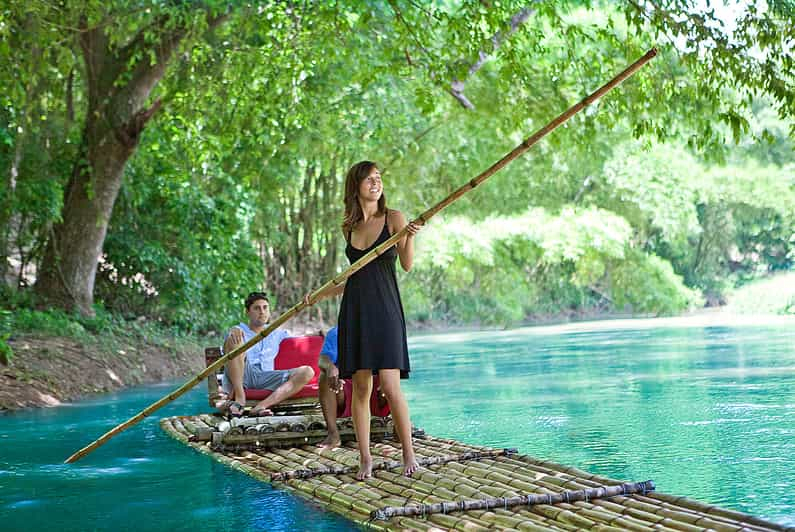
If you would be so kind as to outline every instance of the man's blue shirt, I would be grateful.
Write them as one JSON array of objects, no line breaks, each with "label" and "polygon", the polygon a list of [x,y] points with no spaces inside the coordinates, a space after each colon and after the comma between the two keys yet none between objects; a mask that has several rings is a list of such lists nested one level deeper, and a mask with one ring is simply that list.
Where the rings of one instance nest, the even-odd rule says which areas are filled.
[{"label": "man's blue shirt", "polygon": [[334,365],[337,365],[338,352],[337,333],[337,328],[336,326],[330,329],[325,337],[323,345],[320,354],[328,357]]}]

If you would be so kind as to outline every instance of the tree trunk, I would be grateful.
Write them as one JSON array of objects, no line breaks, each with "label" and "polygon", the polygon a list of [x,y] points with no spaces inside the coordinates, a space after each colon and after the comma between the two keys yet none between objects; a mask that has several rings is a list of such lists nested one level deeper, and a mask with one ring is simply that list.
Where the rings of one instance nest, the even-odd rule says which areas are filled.
[{"label": "tree trunk", "polygon": [[[80,44],[84,61],[88,98],[88,106],[81,147],[66,189],[61,221],[51,232],[35,286],[36,292],[50,302],[67,309],[75,309],[86,315],[92,314],[93,294],[97,266],[114,204],[121,185],[126,163],[134,152],[146,123],[159,108],[160,102],[146,105],[152,90],[164,75],[168,64],[186,33],[186,28],[173,26],[168,19],[160,18],[144,29],[123,48],[114,48],[100,25],[90,29],[84,20],[81,24]],[[144,35],[153,32],[161,37],[156,44],[147,44]],[[140,60],[130,67],[136,54],[147,58],[150,49],[157,61]],[[209,21],[210,29],[219,25],[227,16],[220,16]]]},{"label": "tree trunk", "polygon": [[14,272],[9,270],[12,244],[16,234],[14,227],[19,227],[18,220],[19,215],[15,210],[15,195],[20,166],[22,159],[23,146],[29,129],[25,128],[24,132],[19,134],[15,140],[14,155],[12,161],[7,188],[6,200],[8,204],[5,209],[0,210],[0,244],[0,280],[9,286],[15,286]]},{"label": "tree trunk", "polygon": [[67,309],[75,309],[86,315],[92,314],[93,295],[97,266],[115,200],[121,185],[125,164],[134,151],[135,144],[122,144],[116,137],[104,118],[94,119],[92,113],[88,113],[89,118],[83,136],[81,148],[65,193],[62,220],[51,232],[35,287],[37,292],[51,302]]}]

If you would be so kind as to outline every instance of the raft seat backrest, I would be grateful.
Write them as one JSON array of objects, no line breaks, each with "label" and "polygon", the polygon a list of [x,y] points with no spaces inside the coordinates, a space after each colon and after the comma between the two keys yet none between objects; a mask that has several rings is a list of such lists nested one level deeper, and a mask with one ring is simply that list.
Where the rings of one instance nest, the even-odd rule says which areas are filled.
[{"label": "raft seat backrest", "polygon": [[[274,362],[274,369],[290,369],[301,366],[311,366],[314,371],[314,377],[307,385],[290,399],[281,403],[286,405],[316,402],[318,395],[318,380],[320,372],[318,366],[319,354],[323,344],[323,336],[304,336],[287,338],[280,343],[279,350]],[[221,385],[222,372],[207,377],[209,405],[215,407],[216,401],[224,395]],[[247,403],[252,404],[263,399],[271,394],[271,390],[264,390],[246,389]],[[206,368],[221,357],[221,351],[219,347],[206,347],[205,352],[205,358]]]}]

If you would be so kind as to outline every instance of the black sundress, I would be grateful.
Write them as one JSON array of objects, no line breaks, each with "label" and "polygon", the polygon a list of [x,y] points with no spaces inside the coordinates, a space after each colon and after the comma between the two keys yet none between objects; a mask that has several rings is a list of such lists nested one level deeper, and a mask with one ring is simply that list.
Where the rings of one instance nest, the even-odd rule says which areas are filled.
[{"label": "black sundress", "polygon": [[[395,245],[348,278],[340,307],[338,322],[338,345],[340,378],[349,378],[359,369],[371,369],[375,376],[379,369],[400,369],[401,379],[408,378],[410,370],[406,336],[405,318],[397,283],[395,262],[398,257],[397,248]],[[384,226],[376,241],[365,250],[359,250],[352,245],[349,232],[345,252],[351,265],[390,237],[386,213]]]}]

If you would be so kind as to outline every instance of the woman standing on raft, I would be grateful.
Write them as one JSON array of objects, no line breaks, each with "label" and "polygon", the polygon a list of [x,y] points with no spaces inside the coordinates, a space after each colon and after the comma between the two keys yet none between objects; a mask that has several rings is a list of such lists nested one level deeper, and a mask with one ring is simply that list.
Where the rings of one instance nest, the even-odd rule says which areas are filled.
[{"label": "woman standing on raft", "polygon": [[338,322],[339,372],[342,379],[353,379],[352,415],[360,454],[360,470],[356,478],[361,480],[372,476],[372,457],[370,451],[370,399],[373,383],[373,375],[379,375],[381,390],[389,404],[398,436],[401,442],[405,476],[411,476],[418,467],[413,447],[408,406],[400,386],[400,379],[408,378],[410,369],[407,346],[405,320],[396,278],[395,260],[399,257],[402,268],[408,272],[412,267],[414,252],[414,237],[421,227],[413,222],[409,225],[401,212],[387,208],[380,171],[374,162],[362,161],[352,166],[346,176],[344,204],[345,213],[342,229],[347,243],[345,252],[351,264],[357,261],[374,248],[408,225],[407,234],[394,246],[348,278],[344,288],[333,289],[328,295],[343,293]]}]

